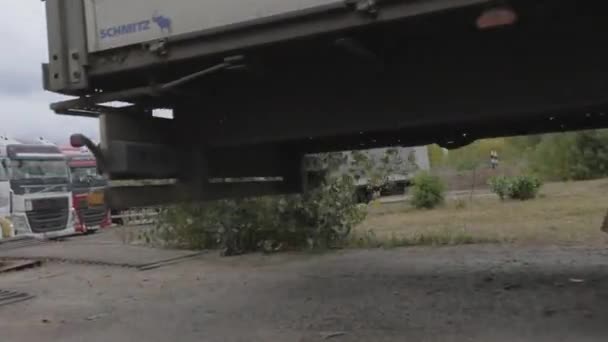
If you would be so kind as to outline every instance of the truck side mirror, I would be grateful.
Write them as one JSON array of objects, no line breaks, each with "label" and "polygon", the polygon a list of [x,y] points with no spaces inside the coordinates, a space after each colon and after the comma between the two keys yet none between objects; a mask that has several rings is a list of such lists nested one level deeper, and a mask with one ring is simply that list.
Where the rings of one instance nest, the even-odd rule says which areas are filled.
[{"label": "truck side mirror", "polygon": [[70,136],[70,144],[75,148],[81,148],[85,146],[89,149],[89,151],[93,154],[97,161],[97,165],[99,173],[103,173],[105,169],[105,160],[102,152],[99,146],[86,136],[82,134],[74,134]]},{"label": "truck side mirror", "polygon": [[86,138],[84,135],[80,134],[74,134],[70,136],[70,145],[75,148],[81,148],[86,145]]}]

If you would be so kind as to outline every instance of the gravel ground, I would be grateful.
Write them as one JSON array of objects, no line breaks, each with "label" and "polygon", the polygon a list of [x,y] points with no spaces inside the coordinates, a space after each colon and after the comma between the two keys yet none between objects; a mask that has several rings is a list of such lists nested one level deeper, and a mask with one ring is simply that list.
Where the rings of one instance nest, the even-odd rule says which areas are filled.
[{"label": "gravel ground", "polygon": [[271,256],[254,255],[223,259],[211,254],[178,264],[146,272],[117,267],[48,263],[39,268],[0,275],[0,288],[31,293],[37,296],[26,302],[0,307],[1,341],[248,341],[593,341],[607,341],[608,334],[608,250],[588,247],[463,246],[459,247],[345,251],[323,254],[283,254]]}]

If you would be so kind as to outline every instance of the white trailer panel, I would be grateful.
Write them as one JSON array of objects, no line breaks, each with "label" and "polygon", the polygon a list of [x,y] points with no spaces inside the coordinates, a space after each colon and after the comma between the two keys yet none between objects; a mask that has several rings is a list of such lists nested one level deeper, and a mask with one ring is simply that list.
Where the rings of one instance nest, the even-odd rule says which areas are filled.
[{"label": "white trailer panel", "polygon": [[309,10],[326,6],[343,4],[344,0],[184,0],[85,0],[85,9],[89,52],[95,52],[183,34],[216,29],[281,15],[287,15],[305,10]]}]

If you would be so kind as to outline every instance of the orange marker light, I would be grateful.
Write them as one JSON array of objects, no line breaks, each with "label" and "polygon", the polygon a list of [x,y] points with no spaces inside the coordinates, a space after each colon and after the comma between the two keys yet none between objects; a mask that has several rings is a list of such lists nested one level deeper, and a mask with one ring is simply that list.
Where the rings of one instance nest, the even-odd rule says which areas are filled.
[{"label": "orange marker light", "polygon": [[477,20],[476,24],[479,30],[483,30],[498,27],[512,25],[518,21],[518,17],[514,10],[508,8],[503,7],[499,8],[495,8],[487,10],[482,13]]}]

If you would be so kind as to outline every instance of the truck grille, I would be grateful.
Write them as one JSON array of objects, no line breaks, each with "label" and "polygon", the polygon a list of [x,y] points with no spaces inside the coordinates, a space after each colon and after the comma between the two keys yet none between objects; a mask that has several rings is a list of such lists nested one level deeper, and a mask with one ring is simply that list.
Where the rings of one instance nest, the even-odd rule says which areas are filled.
[{"label": "truck grille", "polygon": [[34,209],[27,212],[27,217],[33,233],[43,233],[63,230],[66,229],[69,216],[69,203],[68,198],[48,198],[46,199],[33,200],[32,203]]},{"label": "truck grille", "polygon": [[77,211],[78,215],[84,222],[87,227],[93,227],[100,226],[103,222],[106,217],[106,206],[101,206],[89,207],[87,201],[80,201]]}]

